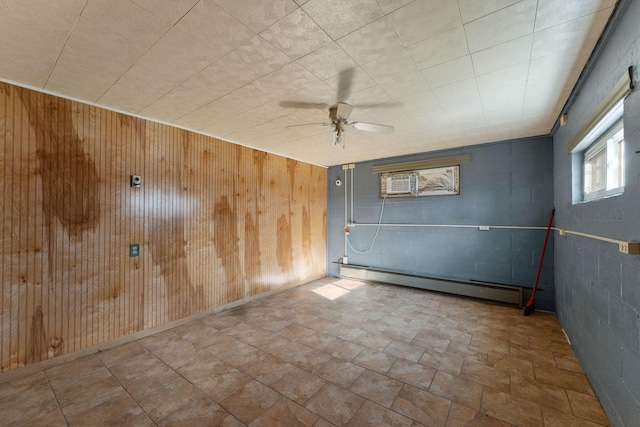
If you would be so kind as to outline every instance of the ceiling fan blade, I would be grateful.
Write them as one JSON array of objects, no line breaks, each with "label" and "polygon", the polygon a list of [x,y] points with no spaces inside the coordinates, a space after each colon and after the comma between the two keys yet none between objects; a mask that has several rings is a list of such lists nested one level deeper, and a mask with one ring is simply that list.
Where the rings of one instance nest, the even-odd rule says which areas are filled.
[{"label": "ceiling fan blade", "polygon": [[354,122],[350,124],[356,129],[366,131],[379,133],[386,134],[392,134],[395,130],[393,126],[382,125],[369,123]]},{"label": "ceiling fan blade", "polygon": [[353,109],[353,106],[343,103],[338,103],[337,108],[336,114],[337,118],[347,119],[351,113]]},{"label": "ceiling fan blade", "polygon": [[317,125],[327,126],[333,124],[331,123],[323,122],[325,123],[307,123],[303,124],[289,125],[284,128],[288,128],[297,127],[308,126],[319,126]]},{"label": "ceiling fan blade", "polygon": [[279,104],[280,107],[287,108],[310,109],[324,109],[328,108],[328,105],[321,103],[302,102],[296,101],[281,101]]},{"label": "ceiling fan blade", "polygon": [[339,75],[337,98],[338,97],[337,101],[340,102],[347,100],[351,94],[351,90],[355,71],[354,69],[348,69],[344,71]]}]

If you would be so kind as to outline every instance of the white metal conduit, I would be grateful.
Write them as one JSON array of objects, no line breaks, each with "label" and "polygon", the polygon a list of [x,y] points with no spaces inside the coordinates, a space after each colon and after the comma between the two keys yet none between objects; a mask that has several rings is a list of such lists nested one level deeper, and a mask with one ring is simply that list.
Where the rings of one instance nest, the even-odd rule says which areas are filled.
[{"label": "white metal conduit", "polygon": [[[492,229],[537,230],[546,230],[548,227],[538,226],[509,226],[487,225],[448,224],[416,224],[388,223],[353,223],[346,225],[350,228],[365,227],[420,227],[443,228],[474,228],[483,231],[487,231]],[[637,245],[637,242],[633,242],[596,235],[574,231],[556,227],[551,227],[552,230],[558,231],[561,236],[568,235],[575,235],[592,239],[620,245]]]}]

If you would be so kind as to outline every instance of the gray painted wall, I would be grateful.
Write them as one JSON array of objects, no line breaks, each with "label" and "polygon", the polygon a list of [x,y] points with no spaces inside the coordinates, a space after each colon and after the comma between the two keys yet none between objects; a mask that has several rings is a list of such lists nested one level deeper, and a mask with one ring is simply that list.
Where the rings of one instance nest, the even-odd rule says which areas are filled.
[{"label": "gray painted wall", "polygon": [[[460,182],[462,194],[455,196],[438,196],[400,199],[386,199],[382,223],[546,226],[553,206],[553,164],[552,141],[549,136],[525,140],[513,141],[358,163],[354,171],[354,223],[378,223],[382,201],[379,197],[379,175],[371,173],[371,166],[392,163],[470,154],[472,161],[461,165]],[[545,230],[499,230],[480,231],[475,228],[394,228],[382,227],[370,253],[363,255],[348,250],[349,263],[418,274],[461,279],[469,279],[529,287],[533,286],[545,235]],[[344,185],[338,188],[335,184],[336,179],[346,180],[341,166],[334,166],[328,170],[328,274],[338,276],[338,263],[344,254]],[[554,310],[553,236],[548,246],[536,301],[536,308]],[[353,247],[361,251],[369,247],[376,231],[375,227],[356,227],[350,230],[349,238]]]},{"label": "gray painted wall", "polygon": [[[640,423],[640,256],[620,254],[615,245],[578,237],[556,237],[555,264],[556,303],[558,318],[572,341],[573,348],[613,426],[638,427]],[[640,27],[640,2],[636,1],[631,3],[572,107],[568,112],[569,122],[567,126],[558,130],[554,136],[554,186],[557,226],[586,233],[640,242],[640,155],[635,152],[640,150],[640,95],[637,91],[629,95],[625,103],[626,185],[624,195],[587,203],[572,205],[571,155],[567,151],[568,142],[616,80],[623,74],[630,65],[638,66]]]}]

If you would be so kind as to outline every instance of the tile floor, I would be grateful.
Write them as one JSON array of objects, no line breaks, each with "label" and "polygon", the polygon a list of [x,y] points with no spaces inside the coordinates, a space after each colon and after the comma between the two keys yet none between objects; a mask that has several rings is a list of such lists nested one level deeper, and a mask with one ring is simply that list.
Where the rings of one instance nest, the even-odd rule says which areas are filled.
[{"label": "tile floor", "polygon": [[0,424],[21,426],[112,425],[327,426],[507,426],[582,427],[609,424],[553,314],[538,312],[525,318],[520,309],[400,287],[326,278],[121,346],[91,355],[0,385]]}]

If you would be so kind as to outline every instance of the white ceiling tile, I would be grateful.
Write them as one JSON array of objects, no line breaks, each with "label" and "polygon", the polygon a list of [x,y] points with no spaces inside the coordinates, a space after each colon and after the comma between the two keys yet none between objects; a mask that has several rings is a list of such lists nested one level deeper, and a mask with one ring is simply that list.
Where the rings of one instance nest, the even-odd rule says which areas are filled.
[{"label": "white ceiling tile", "polygon": [[430,131],[441,128],[443,125],[448,126],[449,124],[449,120],[446,114],[437,102],[435,105],[429,107],[410,111],[407,115],[413,122],[417,124],[422,131]]},{"label": "white ceiling tile", "polygon": [[433,92],[443,110],[450,116],[453,114],[460,116],[467,112],[477,113],[477,111],[481,111],[481,103],[475,78],[468,79],[433,89]]},{"label": "white ceiling tile", "polygon": [[553,54],[531,60],[528,75],[530,80],[542,80],[547,79],[548,81],[557,80],[562,81],[568,72],[575,67],[575,63],[584,63],[586,57],[578,58],[581,54],[579,46],[572,50],[566,50]]},{"label": "white ceiling tile", "polygon": [[522,0],[485,0],[481,1],[475,0],[458,0],[458,2],[463,23],[467,23],[505,8],[521,1]]},{"label": "white ceiling tile", "polygon": [[196,96],[199,94],[205,94],[209,99],[207,103],[216,99],[253,81],[260,76],[254,71],[239,63],[227,55],[191,77],[180,85],[182,88]]},{"label": "white ceiling tile", "polygon": [[329,103],[331,104],[339,102],[336,98],[336,91],[325,82],[319,80],[316,82],[310,83],[303,88],[296,91],[292,98],[300,102],[315,103],[321,104],[322,103]]},{"label": "white ceiling tile", "polygon": [[362,27],[383,16],[384,14],[375,0],[361,0],[341,1],[337,2],[332,0],[310,0],[302,6],[305,12],[334,40]]},{"label": "white ceiling tile", "polygon": [[295,62],[293,62],[285,66],[258,80],[259,81],[267,82],[269,84],[285,90],[293,92],[304,89],[307,86],[319,82],[320,80],[299,64]]},{"label": "white ceiling tile", "polygon": [[608,8],[610,14],[616,2],[615,0],[585,0],[577,1],[555,0],[546,0],[539,2],[538,8],[536,16],[535,31],[537,31],[557,25],[562,23],[580,18],[586,15],[592,14]]},{"label": "white ceiling tile", "polygon": [[418,70],[413,60],[406,50],[401,48],[388,56],[368,63],[362,66],[363,70],[373,78],[377,83],[383,83],[395,78],[397,78],[404,73],[410,73]]},{"label": "white ceiling tile", "polygon": [[353,94],[350,98],[355,108],[359,108],[360,105],[362,108],[383,104],[388,102],[391,100],[389,96],[379,86],[375,86]]},{"label": "white ceiling tile", "polygon": [[224,138],[228,135],[235,133],[247,128],[250,124],[243,120],[236,117],[216,123],[212,126],[205,127],[201,131],[206,134],[213,136],[217,138]]},{"label": "white ceiling tile", "polygon": [[561,52],[565,50],[571,50],[578,46],[585,45],[585,49],[591,50],[600,33],[606,24],[610,15],[610,10],[607,9],[594,14],[585,16],[572,21],[566,22],[534,33],[534,38],[531,58],[537,58]]},{"label": "white ceiling tile", "polygon": [[36,87],[44,87],[50,74],[63,47],[68,34],[74,24],[72,22],[65,31],[41,31],[34,33],[30,25],[10,19],[5,14],[0,14],[0,59],[0,77]]},{"label": "white ceiling tile", "polygon": [[41,0],[6,0],[0,2],[0,77],[36,87],[44,87],[48,77],[61,51],[68,36],[72,30],[84,3],[71,1],[53,2]]},{"label": "white ceiling tile", "polygon": [[138,59],[146,49],[147,42],[139,42],[143,45],[137,45],[135,40],[128,39],[96,24],[96,22],[81,16],[78,21],[65,46],[47,82],[46,89],[56,92],[64,93],[80,99],[95,101],[111,87]]},{"label": "white ceiling tile", "polygon": [[175,28],[179,29],[213,50],[222,54],[226,54],[252,38],[255,34],[245,26],[226,12],[211,0],[201,0],[176,24]]},{"label": "white ceiling tile", "polygon": [[537,4],[537,0],[525,0],[468,23],[464,25],[469,45],[470,51],[473,53],[526,35],[532,33],[535,19],[535,15]]},{"label": "white ceiling tile", "polygon": [[259,0],[245,0],[241,1],[233,0],[215,0],[216,3],[249,28],[256,33],[259,33],[295,10],[297,6],[292,0],[271,0],[267,1]]},{"label": "white ceiling tile", "polygon": [[292,59],[298,59],[322,47],[331,42],[329,37],[301,8],[296,10],[271,26],[262,32],[261,36],[285,53]]},{"label": "white ceiling tile", "polygon": [[127,101],[125,111],[135,111],[132,106],[137,105],[141,109],[170,91],[218,59],[217,54],[196,40],[179,30],[171,29],[137,62],[124,74],[122,78],[103,95],[98,101],[107,103],[111,106],[119,108],[117,103],[127,98],[127,92],[139,94],[140,98],[136,100]]},{"label": "white ceiling tile", "polygon": [[453,83],[474,78],[474,71],[470,55],[467,55],[460,58],[422,70],[422,74],[426,82],[432,89],[452,84]]},{"label": "white ceiling tile", "polygon": [[196,110],[254,80],[256,76],[250,71],[227,56],[193,76],[170,92],[140,111],[141,115],[152,117],[156,115],[163,120],[172,121]]},{"label": "white ceiling tile", "polygon": [[356,68],[357,64],[337,43],[333,42],[297,60],[304,67],[320,79],[324,80],[337,75],[348,69]]},{"label": "white ceiling tile", "polygon": [[218,101],[214,101],[173,121],[174,124],[192,129],[199,130],[209,126],[214,123],[228,119],[247,110],[238,106],[234,107],[227,104],[224,104]]},{"label": "white ceiling tile", "polygon": [[206,99],[200,100],[194,96],[194,93],[179,86],[167,94],[163,96],[139,111],[140,116],[156,118],[166,122],[172,122],[178,118],[194,111],[201,107],[207,103]]},{"label": "white ceiling tile", "polygon": [[533,35],[530,34],[507,42],[472,54],[472,58],[475,71],[477,75],[486,74],[501,69],[510,67],[525,62],[529,62],[531,54],[533,39]]},{"label": "white ceiling tile", "polygon": [[392,99],[399,99],[414,94],[429,90],[429,86],[425,80],[421,72],[416,70],[399,74],[388,80],[379,84]]},{"label": "white ceiling tile", "polygon": [[380,7],[385,14],[388,14],[412,2],[414,0],[377,0]]},{"label": "white ceiling tile", "polygon": [[353,93],[367,89],[376,85],[376,82],[366,73],[360,68],[357,68],[348,70],[336,76],[325,80],[328,85],[334,89],[336,99],[342,102],[349,101],[350,97]]},{"label": "white ceiling tile", "polygon": [[519,65],[483,75],[476,78],[485,116],[508,111],[516,111],[521,114],[524,103],[526,89],[529,63],[523,63]]},{"label": "white ceiling tile", "polygon": [[259,76],[265,75],[276,69],[281,67],[290,62],[289,57],[260,36],[256,36],[229,54],[230,57],[239,63],[252,70]]},{"label": "white ceiling tile", "polygon": [[69,0],[57,1],[53,2],[45,0],[5,0],[0,3],[0,15],[4,17],[20,23],[32,25],[34,29],[44,29],[48,31],[55,29],[63,31],[67,30],[75,21],[85,5],[86,0],[79,1]]},{"label": "white ceiling tile", "polygon": [[460,15],[458,9],[457,2],[453,1],[431,0],[417,0],[395,11],[389,15],[389,20],[405,46],[411,45],[446,31],[453,29],[461,24]]},{"label": "white ceiling tile", "polygon": [[131,40],[140,45],[145,46],[145,50],[155,43],[170,27],[168,23],[155,16],[146,10],[129,0],[90,0],[82,12],[82,16],[98,24],[102,27],[106,28],[123,37]]},{"label": "white ceiling tile", "polygon": [[176,23],[181,18],[199,1],[197,0],[175,0],[162,2],[155,0],[130,0],[164,21],[172,25]]},{"label": "white ceiling tile", "polygon": [[137,113],[145,107],[163,95],[157,89],[149,91],[145,86],[140,84],[136,79],[121,79],[111,86],[109,90],[102,95],[96,102],[100,104],[114,109],[132,113]]},{"label": "white ceiling tile", "polygon": [[403,47],[397,34],[386,17],[373,22],[358,30],[338,40],[338,44],[360,65],[382,58]]},{"label": "white ceiling tile", "polygon": [[469,54],[469,50],[464,29],[461,24],[449,30],[441,33],[410,46],[407,49],[419,69],[431,67]]},{"label": "white ceiling tile", "polygon": [[398,101],[402,104],[402,108],[409,116],[414,111],[435,108],[440,108],[439,104],[432,90],[417,93],[403,98]]}]

